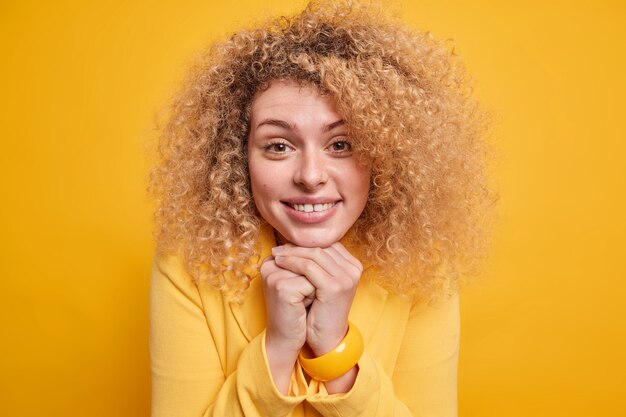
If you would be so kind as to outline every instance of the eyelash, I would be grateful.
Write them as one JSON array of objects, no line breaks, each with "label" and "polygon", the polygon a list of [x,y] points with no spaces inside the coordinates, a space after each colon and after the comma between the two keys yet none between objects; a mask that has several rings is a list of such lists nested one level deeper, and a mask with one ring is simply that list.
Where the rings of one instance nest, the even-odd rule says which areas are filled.
[{"label": "eyelash", "polygon": [[[282,155],[288,151],[276,151],[275,148],[278,145],[282,145],[288,148],[292,148],[290,144],[284,141],[280,140],[275,140],[277,141],[272,141],[265,146],[265,150],[269,153],[275,155]],[[334,146],[338,143],[344,143],[346,149],[333,151],[331,152],[338,154],[350,154],[352,150],[352,147],[350,142],[344,138],[343,139],[339,139],[332,142],[328,145],[328,148],[332,148]]]},{"label": "eyelash", "polygon": [[289,144],[284,141],[276,140],[278,141],[273,141],[269,143],[265,146],[265,150],[269,152],[270,153],[278,155],[285,153],[285,151],[281,152],[273,149],[277,145],[282,145],[288,148],[292,148]]},{"label": "eyelash", "polygon": [[341,154],[347,153],[351,153],[352,149],[351,143],[345,138],[341,139],[339,139],[332,142],[329,146],[329,148],[333,147],[335,144],[339,143],[343,143],[346,145],[346,149],[342,150],[335,151],[336,153]]}]

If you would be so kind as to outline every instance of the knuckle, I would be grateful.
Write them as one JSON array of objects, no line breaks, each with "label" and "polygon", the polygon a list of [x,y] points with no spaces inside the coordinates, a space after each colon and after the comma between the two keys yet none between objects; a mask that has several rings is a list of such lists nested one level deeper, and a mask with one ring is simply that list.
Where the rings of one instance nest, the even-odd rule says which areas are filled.
[{"label": "knuckle", "polygon": [[335,281],[331,281],[333,282],[329,282],[327,286],[327,290],[332,293],[339,293],[343,291],[342,285],[339,283]]},{"label": "knuckle", "polygon": [[315,263],[312,261],[308,259],[305,259],[303,262],[303,268],[307,275],[313,272]]},{"label": "knuckle", "polygon": [[288,278],[280,278],[276,280],[273,286],[274,290],[279,296],[279,298],[284,298],[293,292],[293,287],[292,280]]},{"label": "knuckle", "polygon": [[266,268],[262,267],[261,266],[260,273],[262,278],[265,279],[267,278],[268,272]]},{"label": "knuckle", "polygon": [[275,275],[277,274],[271,274],[267,276],[265,280],[265,283],[268,288],[275,288],[278,280],[278,277]]},{"label": "knuckle", "polygon": [[357,261],[357,264],[352,266],[350,276],[354,281],[358,282],[360,279],[363,273],[363,267],[361,263]]},{"label": "knuckle", "polygon": [[273,283],[273,287],[277,293],[281,294],[285,292],[287,288],[287,285],[285,280],[277,280]]},{"label": "knuckle", "polygon": [[275,264],[273,260],[265,260],[262,264],[260,268],[260,271],[262,275],[263,276],[267,275],[271,273],[275,266]]},{"label": "knuckle", "polygon": [[344,291],[351,291],[355,286],[353,281],[349,279],[345,279],[347,280],[342,280],[340,286],[343,292]]}]

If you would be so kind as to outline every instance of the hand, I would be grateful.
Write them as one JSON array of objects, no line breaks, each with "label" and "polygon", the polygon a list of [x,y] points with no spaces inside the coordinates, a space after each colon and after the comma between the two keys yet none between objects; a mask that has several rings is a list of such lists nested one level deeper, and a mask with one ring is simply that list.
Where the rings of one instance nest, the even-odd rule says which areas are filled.
[{"label": "hand", "polygon": [[283,351],[297,354],[306,341],[306,309],[312,302],[315,296],[315,287],[304,277],[296,273],[279,267],[273,257],[268,257],[263,262],[260,269],[267,313],[267,323],[266,344],[278,347]]},{"label": "hand", "polygon": [[274,262],[278,267],[304,277],[314,286],[315,290],[312,304],[306,320],[306,342],[313,351],[316,356],[326,353],[338,345],[346,334],[348,326],[348,316],[363,269],[362,265],[341,243],[337,242],[327,248],[310,248],[300,247],[289,244],[273,249]]}]

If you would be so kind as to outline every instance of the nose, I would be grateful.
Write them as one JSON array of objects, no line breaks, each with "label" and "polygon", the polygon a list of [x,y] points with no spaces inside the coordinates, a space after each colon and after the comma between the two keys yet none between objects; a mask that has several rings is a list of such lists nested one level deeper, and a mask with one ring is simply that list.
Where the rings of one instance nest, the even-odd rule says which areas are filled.
[{"label": "nose", "polygon": [[326,164],[323,155],[317,152],[304,152],[298,159],[297,166],[293,177],[294,183],[295,183],[309,190],[314,190],[328,181],[328,176]]}]

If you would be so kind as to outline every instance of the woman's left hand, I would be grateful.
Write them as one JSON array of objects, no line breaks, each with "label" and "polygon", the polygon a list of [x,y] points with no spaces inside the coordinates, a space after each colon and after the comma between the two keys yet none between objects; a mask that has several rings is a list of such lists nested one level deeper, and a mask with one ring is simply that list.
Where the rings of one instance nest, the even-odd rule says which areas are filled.
[{"label": "woman's left hand", "polygon": [[300,247],[289,244],[274,248],[273,253],[276,265],[280,267],[306,277],[316,289],[315,294],[315,299],[311,305],[307,318],[307,327],[306,342],[317,357],[335,348],[345,336],[348,326],[348,316],[363,269],[362,265],[341,243],[337,242],[327,248],[310,248]]}]

